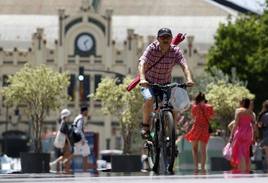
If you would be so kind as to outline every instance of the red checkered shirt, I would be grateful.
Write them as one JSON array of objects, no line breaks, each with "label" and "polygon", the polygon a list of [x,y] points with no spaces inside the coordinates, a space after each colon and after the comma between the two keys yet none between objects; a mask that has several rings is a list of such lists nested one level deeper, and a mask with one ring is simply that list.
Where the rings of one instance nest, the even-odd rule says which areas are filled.
[{"label": "red checkered shirt", "polygon": [[148,68],[156,62],[158,62],[161,56],[162,56],[162,52],[160,50],[159,42],[155,41],[148,46],[141,57],[140,57],[139,61],[144,64],[145,72],[145,79],[149,82],[151,83],[166,84],[171,82],[171,75],[173,67],[177,64],[181,65],[183,67],[187,64],[185,59],[180,48],[177,46],[171,45],[169,50],[161,60],[161,61],[154,66],[147,72],[146,71],[147,67]]}]

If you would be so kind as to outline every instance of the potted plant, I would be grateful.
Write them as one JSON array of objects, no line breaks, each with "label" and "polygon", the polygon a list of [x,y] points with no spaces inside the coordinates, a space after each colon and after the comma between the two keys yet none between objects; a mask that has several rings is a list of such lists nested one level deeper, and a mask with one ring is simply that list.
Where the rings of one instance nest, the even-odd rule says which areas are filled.
[{"label": "potted plant", "polygon": [[62,73],[56,72],[49,68],[44,65],[34,67],[28,64],[26,64],[21,70],[14,75],[8,78],[10,84],[2,89],[1,94],[4,96],[6,105],[25,106],[22,109],[27,116],[31,123],[33,149],[32,152],[26,153],[21,153],[21,162],[22,172],[27,173],[32,173],[49,172],[49,164],[50,158],[49,154],[42,153],[41,136],[42,125],[47,114],[47,110],[56,110],[61,106],[62,102],[66,102],[68,97],[67,95],[68,77],[66,73]]},{"label": "potted plant", "polygon": [[[122,157],[117,157],[117,160],[123,160],[124,162],[118,163],[122,168],[122,163],[126,165],[128,161],[135,160],[129,164],[136,165],[134,164],[140,163],[137,160],[138,155],[140,159],[140,148],[136,149],[132,147],[134,141],[138,139],[139,147],[141,147],[141,138],[139,132],[139,125],[142,120],[142,112],[141,112],[143,101],[142,97],[139,91],[139,87],[137,87],[130,92],[127,92],[126,88],[128,83],[130,82],[130,77],[125,78],[123,83],[119,84],[116,79],[106,78],[100,82],[96,91],[92,96],[96,100],[100,100],[102,105],[102,110],[105,114],[109,114],[117,117],[119,124],[123,141],[123,155],[119,155]],[[135,152],[139,151],[137,155],[133,154],[134,150]],[[127,171],[127,166],[123,168]],[[112,161],[112,170],[114,166]],[[140,167],[139,166],[134,167]]]}]

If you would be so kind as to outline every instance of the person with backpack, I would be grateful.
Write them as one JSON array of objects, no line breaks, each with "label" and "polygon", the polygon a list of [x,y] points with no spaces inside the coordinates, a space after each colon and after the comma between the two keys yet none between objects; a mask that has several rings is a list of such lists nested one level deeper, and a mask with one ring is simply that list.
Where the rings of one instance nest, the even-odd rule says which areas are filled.
[{"label": "person with backpack", "polygon": [[74,155],[81,155],[83,159],[83,171],[87,171],[90,167],[90,165],[88,161],[88,156],[90,153],[90,149],[87,141],[85,135],[84,128],[85,118],[89,117],[88,116],[88,109],[86,106],[82,106],[80,110],[80,114],[76,116],[72,125],[75,131],[81,136],[81,140],[77,142],[74,142]]},{"label": "person with backpack", "polygon": [[257,122],[259,130],[260,136],[260,145],[264,150],[265,154],[266,166],[266,172],[268,169],[268,100],[265,100],[263,103],[261,112],[260,112],[258,116],[258,120]]}]

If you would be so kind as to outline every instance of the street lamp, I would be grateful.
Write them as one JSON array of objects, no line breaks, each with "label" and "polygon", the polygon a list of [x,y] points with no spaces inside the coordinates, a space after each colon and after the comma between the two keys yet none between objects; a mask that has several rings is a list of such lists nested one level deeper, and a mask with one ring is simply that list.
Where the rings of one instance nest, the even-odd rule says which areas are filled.
[{"label": "street lamp", "polygon": [[84,68],[85,67],[81,66],[79,68],[79,74],[78,79],[79,81],[83,81],[84,79]]}]

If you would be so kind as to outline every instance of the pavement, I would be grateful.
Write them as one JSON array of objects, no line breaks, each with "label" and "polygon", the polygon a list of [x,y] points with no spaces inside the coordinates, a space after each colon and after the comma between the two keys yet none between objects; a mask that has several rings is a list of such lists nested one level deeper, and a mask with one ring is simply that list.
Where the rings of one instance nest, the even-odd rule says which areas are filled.
[{"label": "pavement", "polygon": [[220,172],[216,174],[198,175],[180,175],[164,176],[154,175],[151,173],[116,173],[102,172],[97,175],[89,173],[62,174],[55,174],[51,173],[47,174],[0,174],[0,182],[11,183],[37,183],[35,182],[44,183],[62,182],[65,183],[83,183],[87,182],[92,183],[150,183],[173,183],[177,182],[190,183],[222,183],[220,182],[229,183],[247,183],[251,182],[258,183],[263,183],[268,181],[268,174],[259,173],[247,174],[233,174],[229,172]]}]

